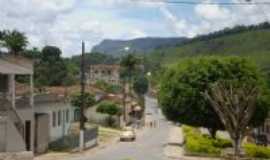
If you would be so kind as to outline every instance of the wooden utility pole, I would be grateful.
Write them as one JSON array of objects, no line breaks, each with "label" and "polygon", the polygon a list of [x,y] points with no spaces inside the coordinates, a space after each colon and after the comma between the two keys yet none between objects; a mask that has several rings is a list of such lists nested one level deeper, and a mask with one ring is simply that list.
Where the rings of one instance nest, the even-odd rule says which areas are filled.
[{"label": "wooden utility pole", "polygon": [[85,44],[86,43],[82,42],[82,47],[81,64],[81,69],[80,67],[81,73],[81,99],[82,103],[81,103],[82,105],[80,107],[80,148],[82,152],[84,148],[84,139],[85,123],[85,118],[84,114],[85,104],[85,95],[84,97],[85,93]]},{"label": "wooden utility pole", "polygon": [[123,100],[122,98],[123,102],[123,116],[124,122],[125,124],[127,120],[126,115],[126,82],[124,78],[122,82],[123,84],[123,88],[122,93],[123,91],[122,95],[123,93]]}]

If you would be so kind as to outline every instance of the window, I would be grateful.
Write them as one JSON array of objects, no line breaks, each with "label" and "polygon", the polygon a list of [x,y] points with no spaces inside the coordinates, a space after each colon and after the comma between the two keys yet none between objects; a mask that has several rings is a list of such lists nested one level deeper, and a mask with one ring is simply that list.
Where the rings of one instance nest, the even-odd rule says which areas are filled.
[{"label": "window", "polygon": [[1,73],[0,78],[0,92],[7,92],[8,88],[8,84],[7,86],[8,82],[8,76],[6,75],[2,75]]},{"label": "window", "polygon": [[52,126],[55,127],[56,127],[56,114],[57,113],[53,112],[52,119]]},{"label": "window", "polygon": [[109,69],[108,71],[108,75],[111,75],[111,71]]},{"label": "window", "polygon": [[62,116],[61,111],[58,111],[58,126],[62,125],[61,124]]},{"label": "window", "polygon": [[69,110],[67,108],[66,113],[66,122],[67,124],[70,120],[69,114]]}]

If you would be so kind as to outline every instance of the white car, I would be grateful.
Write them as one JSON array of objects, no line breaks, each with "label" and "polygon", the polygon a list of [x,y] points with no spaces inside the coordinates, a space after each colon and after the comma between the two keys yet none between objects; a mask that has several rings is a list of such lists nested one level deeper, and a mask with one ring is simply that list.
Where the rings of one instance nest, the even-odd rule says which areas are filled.
[{"label": "white car", "polygon": [[135,130],[131,127],[128,127],[124,128],[124,129],[120,135],[120,141],[135,141],[136,139],[136,135]]}]

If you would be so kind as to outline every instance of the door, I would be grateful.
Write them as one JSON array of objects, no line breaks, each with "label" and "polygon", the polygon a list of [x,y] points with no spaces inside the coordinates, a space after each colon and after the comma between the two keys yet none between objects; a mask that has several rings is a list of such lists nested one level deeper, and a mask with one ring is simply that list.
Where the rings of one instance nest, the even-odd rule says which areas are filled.
[{"label": "door", "polygon": [[41,154],[46,152],[48,148],[48,144],[50,139],[49,138],[49,127],[50,123],[49,116],[48,114],[36,114],[35,117],[35,132],[34,145],[34,149],[35,153]]},{"label": "door", "polygon": [[25,124],[25,136],[26,150],[29,151],[31,150],[31,121],[26,121]]}]

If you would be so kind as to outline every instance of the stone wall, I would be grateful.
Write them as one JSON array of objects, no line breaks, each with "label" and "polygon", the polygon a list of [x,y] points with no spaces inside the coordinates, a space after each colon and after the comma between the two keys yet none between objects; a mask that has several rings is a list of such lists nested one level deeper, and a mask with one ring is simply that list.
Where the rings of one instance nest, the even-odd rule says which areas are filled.
[{"label": "stone wall", "polygon": [[33,156],[34,157],[32,152],[13,152],[15,153],[9,152],[11,153],[6,152],[4,153],[0,153],[0,160],[33,160]]}]

